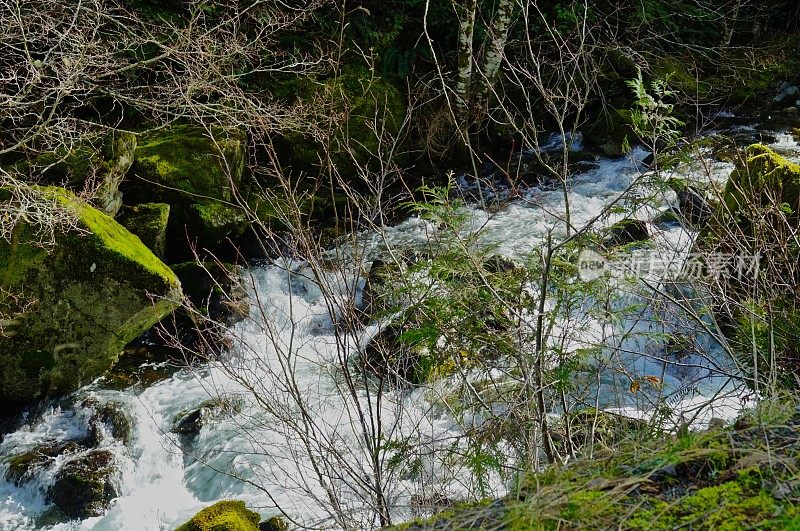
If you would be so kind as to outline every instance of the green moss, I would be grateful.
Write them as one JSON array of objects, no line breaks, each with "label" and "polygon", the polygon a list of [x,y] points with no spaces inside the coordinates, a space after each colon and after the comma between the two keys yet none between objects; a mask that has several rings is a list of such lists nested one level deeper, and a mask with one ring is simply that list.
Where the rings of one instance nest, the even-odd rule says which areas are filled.
[{"label": "green moss", "polygon": [[[677,526],[692,526],[697,528],[735,531],[748,527],[762,529],[778,529],[782,528],[775,519],[781,512],[781,504],[769,494],[760,490],[753,491],[738,481],[730,481],[717,486],[707,487],[681,499],[672,506],[667,507],[661,506],[640,516],[642,522],[658,528],[668,529]],[[651,520],[647,523],[647,516],[652,516]],[[643,525],[643,529],[649,528]]]},{"label": "green moss", "polygon": [[795,462],[800,446],[796,434],[800,421],[800,413],[794,407],[795,402],[788,400],[782,408],[790,411],[789,416],[781,415],[775,423],[737,429],[732,427],[677,437],[633,438],[614,452],[607,452],[592,459],[577,458],[566,465],[553,465],[541,473],[530,473],[515,494],[490,504],[461,506],[431,519],[408,523],[407,529],[461,529],[461,523],[481,523],[476,528],[527,530],[552,529],[625,529],[647,530],[694,529],[794,529],[800,522],[800,510],[794,502],[798,488]]},{"label": "green moss", "polygon": [[165,249],[165,242],[170,210],[170,205],[163,203],[147,203],[123,208],[118,218],[119,223],[136,236],[158,257],[163,257]]},{"label": "green moss", "polygon": [[175,531],[258,531],[260,518],[258,513],[248,510],[243,501],[221,501],[200,511],[189,521],[178,527]]},{"label": "green moss", "polygon": [[[11,242],[0,240],[0,276],[4,290],[21,296],[21,303],[35,301],[34,305],[25,307],[16,324],[0,340],[0,399],[24,402],[46,395],[56,395],[73,390],[109,369],[123,350],[124,345],[152,326],[177,306],[182,296],[177,276],[133,235],[108,216],[81,201],[64,189],[40,188],[41,196],[74,213],[82,232],[57,233],[54,248],[46,250],[37,245],[35,230],[23,224],[17,227]],[[10,298],[2,302],[4,313],[13,314],[23,308]]]},{"label": "green moss", "polygon": [[[378,163],[383,155],[379,153],[380,141],[373,129],[377,123],[377,128],[393,136],[398,135],[406,114],[405,101],[399,90],[386,80],[377,76],[367,68],[348,67],[340,75],[316,82],[304,81],[298,85],[296,80],[291,80],[291,86],[301,89],[297,94],[297,99],[309,105],[326,109],[325,114],[342,118],[331,144],[333,162],[344,177],[355,172],[353,160],[360,164],[370,165]],[[307,171],[319,167],[322,145],[294,131],[287,131],[281,151],[288,163],[296,169]]]},{"label": "green moss", "polygon": [[88,453],[67,461],[56,475],[55,480],[48,492],[48,498],[54,502],[57,507],[69,517],[82,519],[102,515],[110,503],[118,494],[116,487],[118,480],[119,473],[116,467],[114,455],[111,451],[94,449]]},{"label": "green moss", "polygon": [[189,208],[186,224],[191,234],[196,236],[201,245],[211,245],[223,241],[227,238],[235,238],[241,235],[247,227],[248,221],[246,214],[242,209],[219,201],[205,201],[192,204]]},{"label": "green moss", "polygon": [[212,130],[213,139],[204,128],[182,125],[143,134],[139,140],[132,169],[134,177],[125,184],[123,191],[130,202],[164,202],[173,205],[182,202],[194,203],[199,198],[209,198],[229,201],[232,197],[232,190],[240,184],[245,165],[246,135],[241,131],[216,128]]},{"label": "green moss", "polygon": [[110,251],[119,255],[129,262],[145,268],[148,272],[160,276],[167,287],[177,288],[179,283],[175,274],[144,245],[141,240],[107,215],[78,200],[66,190],[56,188],[52,188],[47,191],[64,206],[75,211],[81,225],[91,233],[91,239],[98,239],[93,244],[99,250]]},{"label": "green moss", "polygon": [[744,213],[754,203],[763,207],[774,205],[786,205],[786,211],[796,219],[800,213],[800,165],[790,162],[767,147],[756,143],[747,148],[745,155],[745,164],[733,171],[724,191],[724,202],[731,214]]},{"label": "green moss", "polygon": [[668,79],[669,83],[670,89],[679,91],[685,94],[703,98],[708,96],[714,87],[711,84],[695,71],[689,68],[693,62],[693,58],[681,56],[674,56],[663,54],[657,57],[653,66],[653,76],[658,79]]}]

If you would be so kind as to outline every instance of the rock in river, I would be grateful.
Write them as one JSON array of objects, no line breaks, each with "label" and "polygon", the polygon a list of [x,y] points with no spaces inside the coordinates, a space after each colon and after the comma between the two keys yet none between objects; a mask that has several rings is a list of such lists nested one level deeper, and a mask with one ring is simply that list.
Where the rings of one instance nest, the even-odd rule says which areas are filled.
[{"label": "rock in river", "polygon": [[[178,277],[136,237],[108,216],[81,201],[71,193],[60,187],[36,188],[40,200],[73,215],[77,227],[67,231],[57,230],[49,246],[40,246],[36,227],[27,223],[18,223],[8,241],[0,239],[0,314],[15,317],[6,321],[0,340],[0,401],[24,404],[42,397],[64,394],[88,383],[111,368],[127,343],[149,328],[179,305],[182,295]],[[10,205],[14,202],[7,191],[1,199]]]}]

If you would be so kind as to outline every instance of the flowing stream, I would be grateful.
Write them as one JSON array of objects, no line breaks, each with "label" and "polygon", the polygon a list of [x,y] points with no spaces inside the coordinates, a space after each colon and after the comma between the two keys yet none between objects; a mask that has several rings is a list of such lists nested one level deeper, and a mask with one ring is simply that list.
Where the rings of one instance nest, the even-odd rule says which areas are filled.
[{"label": "flowing stream", "polygon": [[[173,529],[204,507],[220,499],[240,499],[265,516],[275,514],[276,503],[292,517],[307,523],[333,523],[325,509],[327,495],[308,459],[308,443],[280,423],[221,367],[211,363],[191,371],[185,369],[145,389],[108,390],[100,380],[30,419],[0,442],[0,530],[51,529],[142,530]],[[355,489],[348,488],[359,469],[366,469],[368,456],[361,449],[357,410],[377,411],[396,436],[413,436],[430,451],[420,462],[425,481],[401,474],[392,482],[388,501],[395,518],[403,519],[420,496],[457,497],[475,487],[463,470],[434,455],[437,448],[445,448],[451,438],[461,434],[459,425],[426,389],[392,391],[379,405],[365,388],[353,396],[341,392],[336,359],[377,333],[377,324],[369,325],[345,343],[336,335],[319,284],[301,274],[305,264],[284,260],[249,270],[254,304],[250,318],[232,327],[233,365],[287,414],[301,416],[288,398],[288,385],[309,404],[302,416],[327,445],[340,449],[342,461],[326,463],[329,471],[342,467],[340,482],[333,480],[329,487],[341,492],[342,503],[354,514],[364,513],[362,526],[376,525]],[[56,457],[19,486],[5,479],[10,458],[42,444],[86,437],[92,409],[84,402],[88,397],[98,404],[119,403],[133,420],[132,438],[127,445],[103,433],[97,445],[112,452],[121,472],[119,494],[105,515],[80,521],[53,522],[46,494],[64,457]],[[620,389],[628,386],[620,377],[619,364],[629,373],[658,375],[675,411],[685,411],[700,428],[713,417],[731,419],[747,402],[747,390],[725,374],[735,371],[723,351],[708,336],[695,338],[702,352],[669,370],[654,356],[640,355],[659,346],[633,333],[608,372],[600,377],[600,404],[636,416],[647,416],[651,405]],[[482,227],[481,240],[506,257],[521,258],[543,242],[547,229],[563,226],[553,218],[562,212],[563,192],[556,186],[531,187],[497,211],[467,204],[468,226]],[[573,224],[578,227],[596,216],[647,169],[640,163],[648,153],[637,147],[629,157],[599,160],[574,177],[570,185]],[[376,235],[368,235],[367,256],[375,259],[386,245],[411,248],[424,244],[435,227],[420,218],[411,218]],[[694,234],[677,223],[648,223],[655,244],[641,251],[645,257],[658,256],[680,264],[691,247]],[[206,421],[196,436],[187,438],[171,432],[175,419],[220,394],[229,398],[232,412]],[[724,183],[734,164],[709,159],[706,164],[688,164],[678,170],[693,180]],[[648,222],[677,201],[672,192],[643,201],[635,216]],[[582,315],[583,340],[599,339],[606,324]],[[329,285],[340,286],[342,297],[355,285],[357,296],[365,280],[354,274],[332,280]],[[800,148],[789,134],[777,134],[773,146],[796,159]],[[489,494],[502,495],[504,484],[498,479],[487,486]],[[715,405],[698,411],[698,407],[716,396]],[[462,178],[460,188],[468,190],[476,185]]]}]

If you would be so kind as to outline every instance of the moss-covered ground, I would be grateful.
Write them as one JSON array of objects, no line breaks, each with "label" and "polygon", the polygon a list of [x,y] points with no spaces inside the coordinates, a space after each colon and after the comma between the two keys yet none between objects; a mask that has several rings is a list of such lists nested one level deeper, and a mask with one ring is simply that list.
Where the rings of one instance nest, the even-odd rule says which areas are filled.
[{"label": "moss-covered ground", "polygon": [[450,510],[430,519],[400,526],[406,529],[648,529],[736,530],[741,529],[800,529],[800,474],[796,466],[800,453],[800,409],[785,401],[770,410],[763,409],[743,416],[732,426],[693,433],[623,443],[615,451],[605,450],[591,459],[579,458],[564,466],[553,466],[540,473],[525,475],[517,492],[503,499]]}]

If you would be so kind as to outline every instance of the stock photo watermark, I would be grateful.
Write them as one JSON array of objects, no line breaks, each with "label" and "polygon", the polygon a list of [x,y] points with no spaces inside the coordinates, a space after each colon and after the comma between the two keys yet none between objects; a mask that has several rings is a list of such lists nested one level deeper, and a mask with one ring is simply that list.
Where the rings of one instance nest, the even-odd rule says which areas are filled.
[{"label": "stock photo watermark", "polygon": [[723,278],[734,278],[741,279],[752,278],[758,273],[760,256],[730,253],[691,253],[684,257],[665,258],[654,254],[644,255],[630,255],[624,259],[610,260],[594,250],[583,250],[579,257],[579,275],[585,281],[593,280],[608,274],[615,276],[635,277],[639,278],[654,277],[666,279],[699,280],[719,280]]}]

